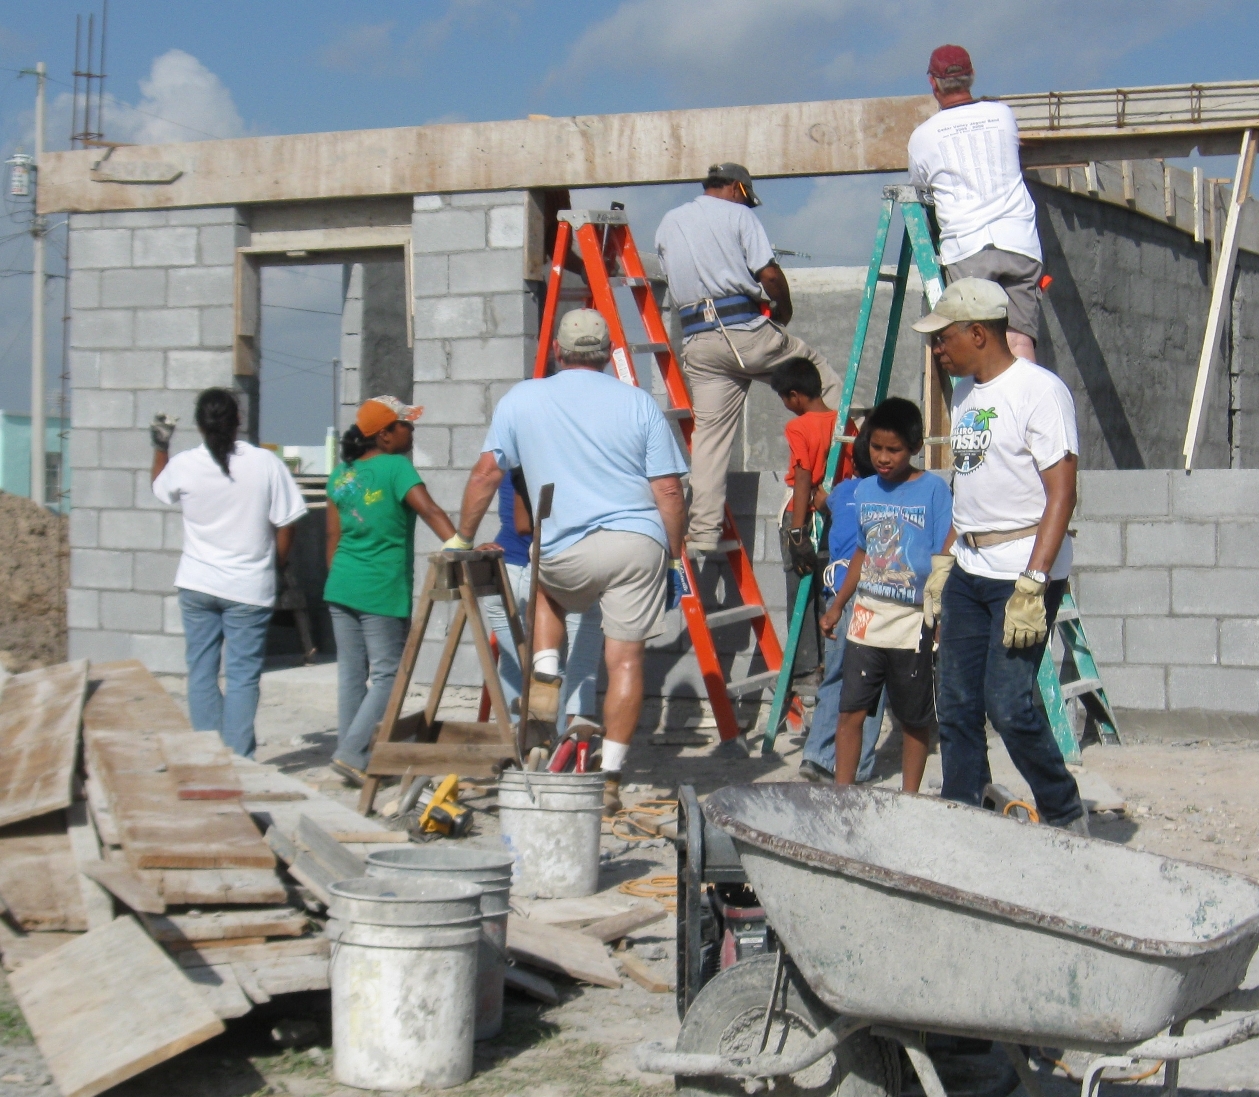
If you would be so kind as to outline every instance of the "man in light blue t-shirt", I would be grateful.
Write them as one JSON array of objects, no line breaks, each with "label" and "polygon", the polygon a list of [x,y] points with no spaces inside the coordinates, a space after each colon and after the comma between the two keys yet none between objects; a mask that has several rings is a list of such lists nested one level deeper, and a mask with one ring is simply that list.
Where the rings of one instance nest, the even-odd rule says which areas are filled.
[{"label": "man in light blue t-shirt", "polygon": [[650,394],[604,373],[611,347],[607,324],[596,310],[580,309],[566,314],[559,326],[554,354],[561,369],[552,377],[525,381],[511,389],[498,404],[480,457],[465,488],[458,532],[446,547],[468,549],[506,471],[520,466],[532,491],[555,484],[551,515],[542,524],[540,580],[529,716],[554,722],[560,689],[559,650],[565,635],[565,614],[601,605],[609,684],[605,701],[602,767],[606,773],[605,810],[618,811],[620,773],[641,710],[643,657],[646,639],[662,631],[663,613],[678,604],[682,582],[681,556],[686,505],[680,479],[687,469],[664,415]]}]

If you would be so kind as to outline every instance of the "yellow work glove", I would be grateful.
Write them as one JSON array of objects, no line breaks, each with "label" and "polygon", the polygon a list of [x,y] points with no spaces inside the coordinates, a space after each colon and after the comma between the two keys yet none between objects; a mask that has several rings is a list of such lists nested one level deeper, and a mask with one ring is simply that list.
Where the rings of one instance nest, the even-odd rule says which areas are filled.
[{"label": "yellow work glove", "polygon": [[927,628],[933,628],[940,618],[942,605],[941,598],[944,587],[955,561],[953,554],[933,554],[931,558],[931,572],[923,586],[923,605],[924,623]]},{"label": "yellow work glove", "polygon": [[472,541],[463,537],[457,530],[454,535],[443,544],[443,550],[464,551],[470,551],[473,547]]},{"label": "yellow work glove", "polygon": [[1025,575],[1020,575],[1016,581],[1014,592],[1006,603],[1003,639],[1003,645],[1009,648],[1020,649],[1031,647],[1045,640],[1048,632],[1047,617],[1044,598],[1047,583],[1037,581]]}]

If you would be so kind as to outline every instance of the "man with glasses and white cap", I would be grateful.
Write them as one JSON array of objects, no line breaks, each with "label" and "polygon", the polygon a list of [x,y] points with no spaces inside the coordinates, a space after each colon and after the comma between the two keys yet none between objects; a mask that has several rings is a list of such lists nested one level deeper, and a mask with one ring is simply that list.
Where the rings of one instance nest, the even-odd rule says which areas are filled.
[{"label": "man with glasses and white cap", "polygon": [[974,99],[970,93],[975,74],[969,53],[958,45],[942,45],[930,55],[928,79],[941,110],[914,130],[908,145],[910,182],[932,192],[940,231],[940,255],[948,282],[967,277],[995,280],[1010,296],[1007,339],[1012,354],[1034,362],[1039,323],[1043,255],[1037,229],[1035,206],[1021,173],[1018,126],[1010,107],[1000,102]]},{"label": "man with glasses and white cap", "polygon": [[[654,239],[683,328],[682,364],[692,391],[694,422],[690,484],[692,494],[687,544],[695,552],[716,552],[723,527],[727,472],[733,445],[752,379],[767,382],[776,366],[791,358],[806,358],[816,366],[822,378],[822,399],[831,410],[838,407],[841,382],[821,354],[783,330],[793,317],[790,290],[764,229],[752,209],[760,204],[748,170],[740,164],[726,163],[710,166],[702,196],[665,214]],[[768,317],[761,311],[767,303],[771,309]]]},{"label": "man with glasses and white cap", "polygon": [[1072,548],[1066,530],[1075,505],[1079,446],[1074,405],[1069,390],[1053,373],[1012,354],[1006,339],[1009,296],[996,282],[965,277],[948,286],[932,312],[912,326],[929,336],[933,357],[955,380],[951,404],[955,544],[952,554],[936,555],[924,591],[924,617],[928,626],[939,620],[937,712],[943,775],[942,797],[978,806],[990,775],[984,720],[990,719],[1018,770],[1031,788],[1043,821],[1088,835],[1087,818],[1074,777],[1068,772],[1043,710],[1035,702],[1038,667],[1071,570]]}]

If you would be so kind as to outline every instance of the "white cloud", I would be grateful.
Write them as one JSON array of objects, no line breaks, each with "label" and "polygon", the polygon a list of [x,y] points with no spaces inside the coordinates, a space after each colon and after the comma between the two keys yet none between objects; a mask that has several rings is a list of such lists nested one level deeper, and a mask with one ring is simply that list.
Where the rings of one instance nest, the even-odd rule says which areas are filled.
[{"label": "white cloud", "polygon": [[124,103],[117,104],[113,116],[105,115],[111,138],[150,144],[243,136],[246,130],[229,90],[218,77],[193,56],[181,50],[173,49],[154,60],[148,79],[140,81],[141,99],[134,107]]}]

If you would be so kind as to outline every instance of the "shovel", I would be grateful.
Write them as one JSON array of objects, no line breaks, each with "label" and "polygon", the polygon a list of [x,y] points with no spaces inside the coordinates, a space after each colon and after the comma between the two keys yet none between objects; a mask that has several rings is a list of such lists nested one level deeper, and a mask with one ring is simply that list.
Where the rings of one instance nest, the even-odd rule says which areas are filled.
[{"label": "shovel", "polygon": [[516,734],[516,749],[517,759],[522,769],[526,769],[525,752],[526,732],[529,715],[529,698],[532,675],[532,662],[535,640],[536,609],[539,590],[540,548],[542,533],[542,522],[550,516],[554,489],[554,483],[543,486],[539,493],[533,524],[530,560],[530,589],[526,612],[524,650],[522,656],[522,678],[519,708],[520,712]]}]

